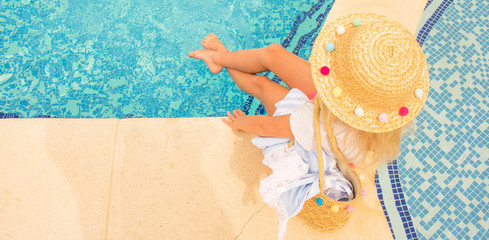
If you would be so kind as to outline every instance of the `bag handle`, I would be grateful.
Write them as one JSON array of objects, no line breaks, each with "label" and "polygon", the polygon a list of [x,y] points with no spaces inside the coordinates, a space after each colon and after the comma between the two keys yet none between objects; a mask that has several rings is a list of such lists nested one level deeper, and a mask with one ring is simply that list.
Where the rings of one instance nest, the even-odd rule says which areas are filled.
[{"label": "bag handle", "polygon": [[[323,116],[323,122],[326,123],[327,118],[326,114],[327,108],[321,100],[317,96],[314,100],[314,122],[316,141],[317,152],[318,158],[319,174],[319,178],[320,182],[319,185],[321,193],[324,194],[324,160],[322,152],[322,148],[320,128],[320,117]],[[324,124],[327,134],[329,138],[331,149],[341,163],[340,165],[345,165],[349,166],[344,156],[340,150],[339,150],[336,138],[334,135],[332,128],[329,124]],[[357,174],[355,173],[352,171],[353,174]]]},{"label": "bag handle", "polygon": [[320,112],[321,104],[319,98],[320,97],[316,97],[314,101],[314,123],[316,140],[317,154],[318,158],[319,176],[319,182],[320,194],[324,194],[324,164],[322,146],[321,142],[320,123]]},{"label": "bag handle", "polygon": [[[321,100],[317,97],[315,97],[314,102],[314,123],[316,142],[317,154],[318,158],[319,178],[319,182],[320,194],[324,194],[324,162],[321,139],[320,124],[320,117],[323,116],[323,122],[326,123],[327,118],[326,114],[327,108]],[[358,177],[356,173],[352,170],[350,165],[347,162],[344,156],[338,147],[336,138],[330,125],[325,124],[325,128],[330,141],[331,150],[335,153],[338,158],[339,163],[337,162],[338,167],[342,170],[348,171],[350,173],[345,177],[353,184],[354,188],[355,195],[358,195],[358,189],[361,189],[361,184],[357,181]],[[292,138],[288,145],[289,149],[294,143],[294,138]]]}]

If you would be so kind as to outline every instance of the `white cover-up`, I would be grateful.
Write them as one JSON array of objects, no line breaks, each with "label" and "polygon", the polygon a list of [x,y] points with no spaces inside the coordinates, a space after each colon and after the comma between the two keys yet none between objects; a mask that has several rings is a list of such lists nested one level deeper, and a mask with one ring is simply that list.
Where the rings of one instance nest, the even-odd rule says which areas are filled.
[{"label": "white cover-up", "polygon": [[[279,222],[279,230],[278,239],[283,239],[286,231],[287,221],[300,212],[305,201],[313,197],[319,193],[319,175],[317,153],[316,153],[312,110],[313,106],[306,95],[298,89],[291,89],[285,98],[275,105],[277,109],[274,116],[291,114],[291,128],[296,140],[293,146],[288,147],[288,143],[292,139],[284,138],[258,137],[252,139],[253,144],[262,149],[265,157],[263,163],[272,169],[272,174],[261,181],[259,191],[264,202],[268,205],[276,209]],[[325,194],[334,199],[342,201],[352,200],[353,196],[352,187],[350,183],[336,167],[336,156],[331,152],[324,128],[321,128],[325,173]],[[346,134],[346,128],[342,125],[333,129],[335,136],[342,137]],[[349,151],[350,155],[356,151]],[[303,126],[310,123],[312,126]]]}]

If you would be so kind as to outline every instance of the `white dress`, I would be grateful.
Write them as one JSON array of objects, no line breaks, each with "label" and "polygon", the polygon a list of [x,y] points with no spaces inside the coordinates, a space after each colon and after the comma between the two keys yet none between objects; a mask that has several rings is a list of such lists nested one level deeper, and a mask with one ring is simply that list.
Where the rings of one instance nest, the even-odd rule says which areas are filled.
[{"label": "white dress", "polygon": [[[295,140],[294,145],[288,148],[289,139],[285,138],[257,137],[252,140],[253,144],[262,149],[265,157],[263,163],[272,169],[272,174],[261,181],[259,191],[264,202],[268,205],[276,209],[278,218],[280,222],[278,239],[283,239],[286,231],[287,220],[298,214],[301,210],[305,201],[313,197],[319,193],[319,175],[314,126],[313,104],[304,93],[297,89],[291,89],[285,98],[276,104],[277,109],[274,116],[291,114],[290,123]],[[351,200],[353,196],[352,187],[350,183],[336,167],[336,156],[332,151],[321,119],[321,130],[323,154],[325,170],[325,189],[324,194],[336,200],[343,201]],[[352,159],[356,156],[358,151],[349,132],[349,127],[342,123],[333,126],[333,132],[336,138],[340,149],[347,159]],[[347,138],[350,144],[345,144]]]}]

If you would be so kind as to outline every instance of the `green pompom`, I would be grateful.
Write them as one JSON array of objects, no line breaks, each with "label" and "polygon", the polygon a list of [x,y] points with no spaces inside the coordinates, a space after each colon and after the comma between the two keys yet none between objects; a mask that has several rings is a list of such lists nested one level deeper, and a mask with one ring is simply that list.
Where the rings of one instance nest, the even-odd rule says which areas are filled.
[{"label": "green pompom", "polygon": [[362,22],[358,19],[354,19],[353,21],[353,25],[354,27],[358,27],[361,26]]}]

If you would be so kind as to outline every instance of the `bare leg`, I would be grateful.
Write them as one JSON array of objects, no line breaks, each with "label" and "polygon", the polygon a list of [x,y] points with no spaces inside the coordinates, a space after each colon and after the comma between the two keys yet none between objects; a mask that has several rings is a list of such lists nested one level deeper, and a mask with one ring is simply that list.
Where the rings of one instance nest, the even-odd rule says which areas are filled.
[{"label": "bare leg", "polygon": [[[275,111],[275,103],[283,99],[289,91],[288,89],[272,81],[266,77],[239,71],[228,67],[227,70],[233,80],[240,89],[247,93],[257,97],[264,106],[268,114],[272,116]],[[229,52],[227,48],[220,42],[216,35],[210,33],[201,43],[204,48],[209,51],[222,52]]]},{"label": "bare leg", "polygon": [[222,68],[233,69],[248,73],[256,73],[270,70],[286,83],[291,88],[298,88],[306,94],[311,95],[315,90],[312,78],[310,66],[309,62],[288,51],[276,43],[264,48],[245,50],[233,52],[225,51],[219,51],[199,50],[191,52],[188,56],[203,60],[208,66],[211,72],[216,73],[220,72]]}]

